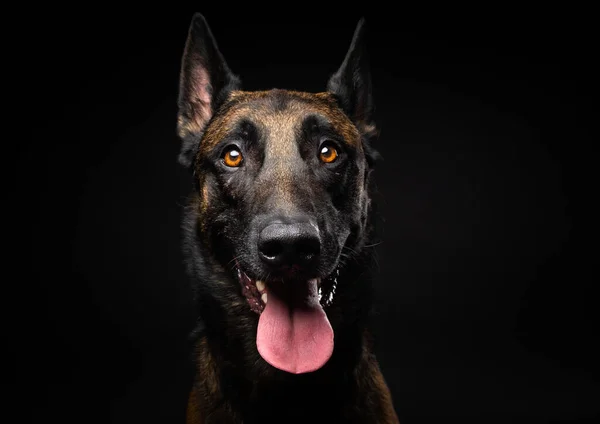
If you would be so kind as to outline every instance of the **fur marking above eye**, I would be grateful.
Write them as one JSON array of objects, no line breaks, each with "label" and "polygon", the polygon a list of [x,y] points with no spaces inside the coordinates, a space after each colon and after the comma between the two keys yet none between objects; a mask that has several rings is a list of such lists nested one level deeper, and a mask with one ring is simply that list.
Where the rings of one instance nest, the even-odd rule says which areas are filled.
[{"label": "fur marking above eye", "polygon": [[226,166],[231,167],[239,167],[241,164],[243,159],[242,156],[241,152],[236,148],[230,148],[230,149],[226,151],[223,157],[223,162]]}]

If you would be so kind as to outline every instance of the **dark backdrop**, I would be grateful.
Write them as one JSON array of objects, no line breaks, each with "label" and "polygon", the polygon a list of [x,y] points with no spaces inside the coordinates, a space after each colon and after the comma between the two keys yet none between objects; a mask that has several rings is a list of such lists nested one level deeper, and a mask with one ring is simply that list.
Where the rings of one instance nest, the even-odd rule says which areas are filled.
[{"label": "dark backdrop", "polygon": [[21,414],[60,422],[182,423],[191,376],[187,336],[195,320],[179,247],[181,207],[191,187],[189,176],[176,162],[179,144],[175,131],[179,63],[192,11],[203,11],[231,68],[242,77],[247,89],[280,87],[320,92],[343,58],[359,16],[366,15],[380,135],[377,145],[384,158],[376,172],[380,208],[384,221],[379,257],[375,327],[377,353],[403,424],[449,421],[488,423],[584,422],[600,412],[595,319],[599,318],[593,292],[597,248],[591,207],[594,196],[592,143],[594,35],[586,10],[525,11],[520,9],[427,10],[368,8],[360,12],[328,11],[302,4],[277,5],[258,11],[251,5],[210,9],[200,3],[184,10],[30,10],[22,27],[7,40],[20,47],[13,68],[28,82],[19,86],[23,106],[19,109],[17,170],[7,182],[16,188],[17,199],[10,204],[23,220],[6,222],[17,233],[20,275],[15,282],[18,297],[3,300],[16,311],[6,318],[15,341],[8,346],[16,361],[9,364],[24,404]]}]

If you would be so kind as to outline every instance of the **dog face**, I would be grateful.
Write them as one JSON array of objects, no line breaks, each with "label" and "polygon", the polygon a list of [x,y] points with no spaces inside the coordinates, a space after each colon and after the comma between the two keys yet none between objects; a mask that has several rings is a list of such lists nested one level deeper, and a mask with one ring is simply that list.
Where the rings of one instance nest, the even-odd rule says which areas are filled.
[{"label": "dog face", "polygon": [[248,303],[248,307],[259,316],[257,346],[264,359],[275,367],[294,373],[313,371],[323,365],[331,354],[333,338],[325,310],[333,301],[341,260],[360,249],[369,209],[368,178],[375,155],[368,142],[374,131],[369,77],[362,37],[364,25],[359,23],[351,46],[341,67],[331,78],[324,93],[305,93],[275,89],[261,92],[242,91],[239,78],[230,71],[203,17],[196,14],[190,28],[182,65],[179,105],[178,130],[183,142],[180,162],[193,170],[199,201],[197,206],[198,236],[204,248],[224,269],[231,269],[231,282]]},{"label": "dog face", "polygon": [[196,162],[196,173],[202,180],[202,219],[206,233],[247,275],[259,280],[306,280],[329,277],[337,265],[341,250],[352,230],[359,231],[366,206],[364,179],[366,164],[359,133],[329,95],[311,95],[276,90],[262,93],[232,93],[206,130]]}]

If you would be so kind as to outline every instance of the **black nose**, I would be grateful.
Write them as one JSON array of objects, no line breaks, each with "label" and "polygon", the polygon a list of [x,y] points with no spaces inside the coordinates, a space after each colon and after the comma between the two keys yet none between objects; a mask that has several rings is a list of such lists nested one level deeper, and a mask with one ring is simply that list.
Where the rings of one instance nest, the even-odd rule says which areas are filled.
[{"label": "black nose", "polygon": [[272,267],[296,267],[305,268],[315,263],[318,258],[320,251],[320,243],[319,232],[316,226],[305,220],[298,222],[286,222],[276,221],[268,224],[261,230],[258,240],[258,249],[262,260],[268,265]]}]

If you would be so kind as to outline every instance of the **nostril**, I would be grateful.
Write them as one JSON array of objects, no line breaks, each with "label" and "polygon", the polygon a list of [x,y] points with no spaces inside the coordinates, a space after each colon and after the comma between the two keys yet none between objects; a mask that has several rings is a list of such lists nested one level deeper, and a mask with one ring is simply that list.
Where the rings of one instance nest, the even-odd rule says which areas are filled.
[{"label": "nostril", "polygon": [[284,247],[282,243],[278,240],[268,240],[260,243],[259,249],[262,255],[267,258],[273,259],[280,255],[284,251]]},{"label": "nostril", "polygon": [[297,240],[294,247],[297,254],[301,257],[307,259],[311,259],[316,256],[320,253],[320,243],[318,238],[302,238]]}]

